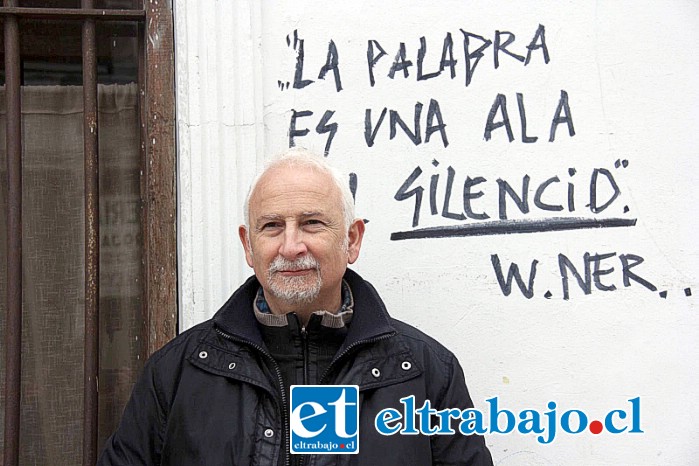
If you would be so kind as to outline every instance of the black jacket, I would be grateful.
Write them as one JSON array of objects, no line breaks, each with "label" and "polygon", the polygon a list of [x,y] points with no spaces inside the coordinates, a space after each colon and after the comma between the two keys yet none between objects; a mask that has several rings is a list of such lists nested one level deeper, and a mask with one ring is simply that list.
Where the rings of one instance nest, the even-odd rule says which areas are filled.
[{"label": "black jacket", "polygon": [[[285,465],[288,461],[288,417],[284,408],[288,394],[281,391],[279,372],[264,346],[251,306],[260,283],[252,276],[232,296],[213,318],[181,334],[151,357],[135,387],[117,430],[108,440],[97,465],[245,465]],[[330,367],[326,379],[329,384],[360,386],[359,455],[313,455],[306,458],[308,466],[337,465],[395,466],[450,465],[493,465],[482,436],[453,435],[382,436],[375,430],[374,419],[379,411],[391,407],[403,412],[399,398],[415,394],[417,408],[428,398],[435,409],[452,408],[465,409],[473,406],[464,381],[463,373],[454,355],[437,342],[411,326],[390,318],[375,288],[349,269],[345,275],[354,296],[354,314],[346,339]]]}]

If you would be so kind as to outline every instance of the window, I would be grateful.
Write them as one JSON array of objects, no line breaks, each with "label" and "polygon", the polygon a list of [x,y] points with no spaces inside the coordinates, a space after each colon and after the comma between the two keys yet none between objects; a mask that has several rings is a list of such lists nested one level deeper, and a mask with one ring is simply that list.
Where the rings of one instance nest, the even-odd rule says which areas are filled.
[{"label": "window", "polygon": [[0,10],[4,35],[0,40],[3,65],[0,74],[0,235],[0,278],[1,394],[0,413],[6,420],[0,427],[4,464],[94,464],[98,450],[115,427],[134,382],[146,357],[176,334],[175,174],[172,7],[138,0],[6,0]]}]

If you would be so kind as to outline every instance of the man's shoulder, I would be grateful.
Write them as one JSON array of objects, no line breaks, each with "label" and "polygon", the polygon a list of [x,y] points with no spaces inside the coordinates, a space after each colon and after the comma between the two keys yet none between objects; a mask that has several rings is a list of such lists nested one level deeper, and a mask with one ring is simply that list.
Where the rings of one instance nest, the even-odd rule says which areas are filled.
[{"label": "man's shoulder", "polygon": [[434,338],[423,331],[415,327],[400,320],[391,317],[391,324],[395,329],[399,337],[406,343],[413,353],[420,354],[425,358],[434,361],[435,359],[444,364],[451,366],[456,359],[452,351]]},{"label": "man's shoulder", "polygon": [[179,362],[188,356],[198,346],[200,342],[213,328],[212,319],[208,319],[184,331],[175,337],[151,355],[149,359],[149,364],[162,364],[175,362]]},{"label": "man's shoulder", "polygon": [[387,331],[395,331],[398,338],[384,341],[387,345],[404,344],[414,353],[433,362],[437,360],[449,366],[454,365],[455,357],[451,351],[438,341],[423,331],[391,316],[380,296],[372,284],[348,268],[345,277],[349,283],[354,294],[357,306],[362,313],[358,316],[362,321],[362,326],[372,328],[378,333],[377,327]]},{"label": "man's shoulder", "polygon": [[[152,355],[150,359],[154,362],[161,360],[180,359],[188,357],[199,346],[200,342],[217,329],[232,330],[241,326],[241,317],[245,317],[242,310],[249,309],[252,317],[252,300],[258,288],[259,284],[253,275],[242,284],[214,314],[211,318],[200,323],[184,331],[175,337]],[[251,318],[247,320],[255,320]]]}]

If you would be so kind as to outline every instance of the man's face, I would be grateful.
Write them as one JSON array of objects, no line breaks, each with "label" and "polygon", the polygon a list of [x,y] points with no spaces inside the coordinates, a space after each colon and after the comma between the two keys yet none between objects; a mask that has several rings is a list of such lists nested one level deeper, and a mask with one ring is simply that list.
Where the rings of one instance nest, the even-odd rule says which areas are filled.
[{"label": "man's face", "polygon": [[[260,179],[250,199],[249,214],[250,232],[242,225],[238,231],[246,253],[247,263],[252,267],[265,292],[268,303],[274,312],[287,312],[303,306],[334,311],[339,308],[341,297],[341,282],[348,263],[353,263],[358,257],[364,226],[362,221],[355,221],[347,231],[344,223],[341,196],[330,175],[302,166],[279,166],[271,169]],[[249,245],[246,239],[249,232]]]}]

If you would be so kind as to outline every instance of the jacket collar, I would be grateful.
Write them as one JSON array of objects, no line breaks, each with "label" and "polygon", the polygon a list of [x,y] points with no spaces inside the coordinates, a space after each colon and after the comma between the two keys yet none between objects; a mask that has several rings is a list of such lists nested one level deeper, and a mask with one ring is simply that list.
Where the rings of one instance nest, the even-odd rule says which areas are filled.
[{"label": "jacket collar", "polygon": [[[354,314],[345,341],[340,349],[338,354],[343,352],[346,348],[380,336],[395,333],[395,330],[391,324],[389,315],[382,300],[372,285],[348,268],[344,275],[344,279],[348,282],[355,301]],[[229,299],[214,316],[213,323],[217,328],[233,337],[253,344],[259,347],[264,347],[263,340],[253,310],[253,303],[260,285],[255,276],[251,276]]]}]

